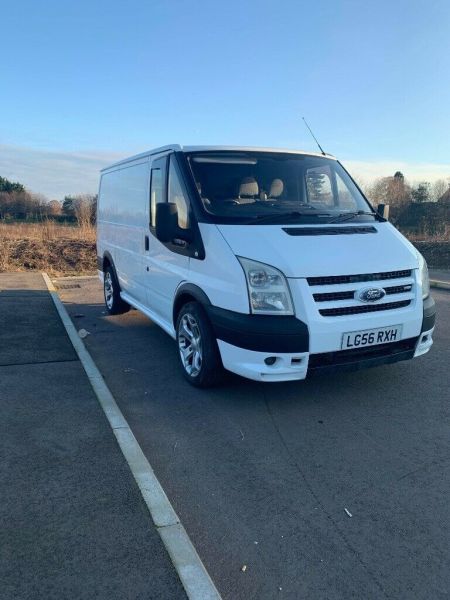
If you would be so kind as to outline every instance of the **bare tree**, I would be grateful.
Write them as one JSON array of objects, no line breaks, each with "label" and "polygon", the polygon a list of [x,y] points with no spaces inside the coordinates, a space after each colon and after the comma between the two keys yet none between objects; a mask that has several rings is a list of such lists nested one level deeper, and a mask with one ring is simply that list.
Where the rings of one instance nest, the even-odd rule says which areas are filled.
[{"label": "bare tree", "polygon": [[435,202],[439,201],[444,195],[450,187],[450,182],[448,183],[443,179],[439,179],[434,182],[431,187],[431,200]]},{"label": "bare tree", "polygon": [[411,202],[411,188],[401,172],[396,172],[394,176],[386,177],[377,179],[367,190],[367,195],[373,204],[389,204],[391,208],[390,213],[391,218],[395,222]]},{"label": "bare tree", "polygon": [[49,201],[47,205],[48,207],[48,212],[49,214],[54,216],[56,215],[60,215],[62,209],[61,202],[55,199]]},{"label": "bare tree", "polygon": [[73,208],[76,219],[79,226],[83,229],[90,229],[93,225],[96,203],[96,196],[88,194],[76,196],[73,199]]}]

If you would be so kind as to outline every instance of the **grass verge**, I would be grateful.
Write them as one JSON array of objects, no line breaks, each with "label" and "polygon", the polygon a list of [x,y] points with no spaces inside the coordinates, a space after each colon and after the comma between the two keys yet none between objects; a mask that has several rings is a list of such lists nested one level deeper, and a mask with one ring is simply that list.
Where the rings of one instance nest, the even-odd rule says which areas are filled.
[{"label": "grass verge", "polygon": [[90,275],[96,273],[96,256],[95,227],[88,227],[84,228],[60,225],[50,222],[39,224],[0,224],[0,272],[25,271],[29,270],[46,271],[53,275]]}]

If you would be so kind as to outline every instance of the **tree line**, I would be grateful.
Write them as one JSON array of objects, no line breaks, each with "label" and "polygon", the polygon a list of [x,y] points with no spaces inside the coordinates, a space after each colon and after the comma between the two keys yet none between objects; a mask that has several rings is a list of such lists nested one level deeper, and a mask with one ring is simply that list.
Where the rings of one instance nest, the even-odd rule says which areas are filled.
[{"label": "tree line", "polygon": [[0,220],[28,220],[37,221],[47,219],[52,219],[64,222],[76,222],[81,226],[95,225],[96,215],[97,195],[87,194],[66,196],[62,202],[55,200],[48,200],[45,196],[28,192],[24,185],[17,182],[12,182],[5,178],[0,176]]},{"label": "tree line", "polygon": [[390,204],[390,221],[403,230],[409,231],[420,234],[433,235],[445,235],[449,233],[450,227],[450,178],[446,181],[442,179],[437,181],[432,184],[428,182],[420,182],[414,185],[410,185],[401,172],[397,171],[393,176],[379,178],[369,185],[361,185],[365,194],[374,206],[381,204]]},{"label": "tree line", "polygon": [[[442,179],[433,183],[425,182],[410,185],[401,172],[397,171],[393,176],[380,178],[368,185],[361,183],[360,187],[373,205],[382,204],[390,204],[390,220],[401,229],[421,234],[434,235],[446,235],[450,228],[450,178],[446,181]],[[86,194],[82,195],[66,196],[62,202],[48,199],[41,195],[28,192],[22,184],[0,177],[0,220],[35,220],[52,219],[60,221],[75,222],[82,226],[95,225],[96,215],[97,195]]]}]

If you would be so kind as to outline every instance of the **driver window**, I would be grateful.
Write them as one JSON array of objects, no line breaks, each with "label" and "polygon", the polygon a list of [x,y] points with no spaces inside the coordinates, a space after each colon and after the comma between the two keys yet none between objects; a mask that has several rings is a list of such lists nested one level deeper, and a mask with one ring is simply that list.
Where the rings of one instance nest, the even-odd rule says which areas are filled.
[{"label": "driver window", "polygon": [[178,212],[178,224],[181,229],[189,229],[189,220],[188,216],[189,212],[189,205],[183,188],[181,184],[179,172],[173,155],[170,157],[168,197],[169,201],[176,204]]}]

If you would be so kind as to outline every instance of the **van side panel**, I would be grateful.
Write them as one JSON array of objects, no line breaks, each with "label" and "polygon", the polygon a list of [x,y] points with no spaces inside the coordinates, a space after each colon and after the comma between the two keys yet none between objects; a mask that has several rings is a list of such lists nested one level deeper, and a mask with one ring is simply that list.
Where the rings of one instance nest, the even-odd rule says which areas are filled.
[{"label": "van side panel", "polygon": [[145,289],[142,283],[143,255],[145,244],[145,235],[148,230],[149,216],[149,168],[148,157],[138,162],[126,164],[119,168],[103,173],[101,181],[98,210],[98,253],[101,258],[107,250],[113,258],[121,289],[140,301],[145,301]]}]

